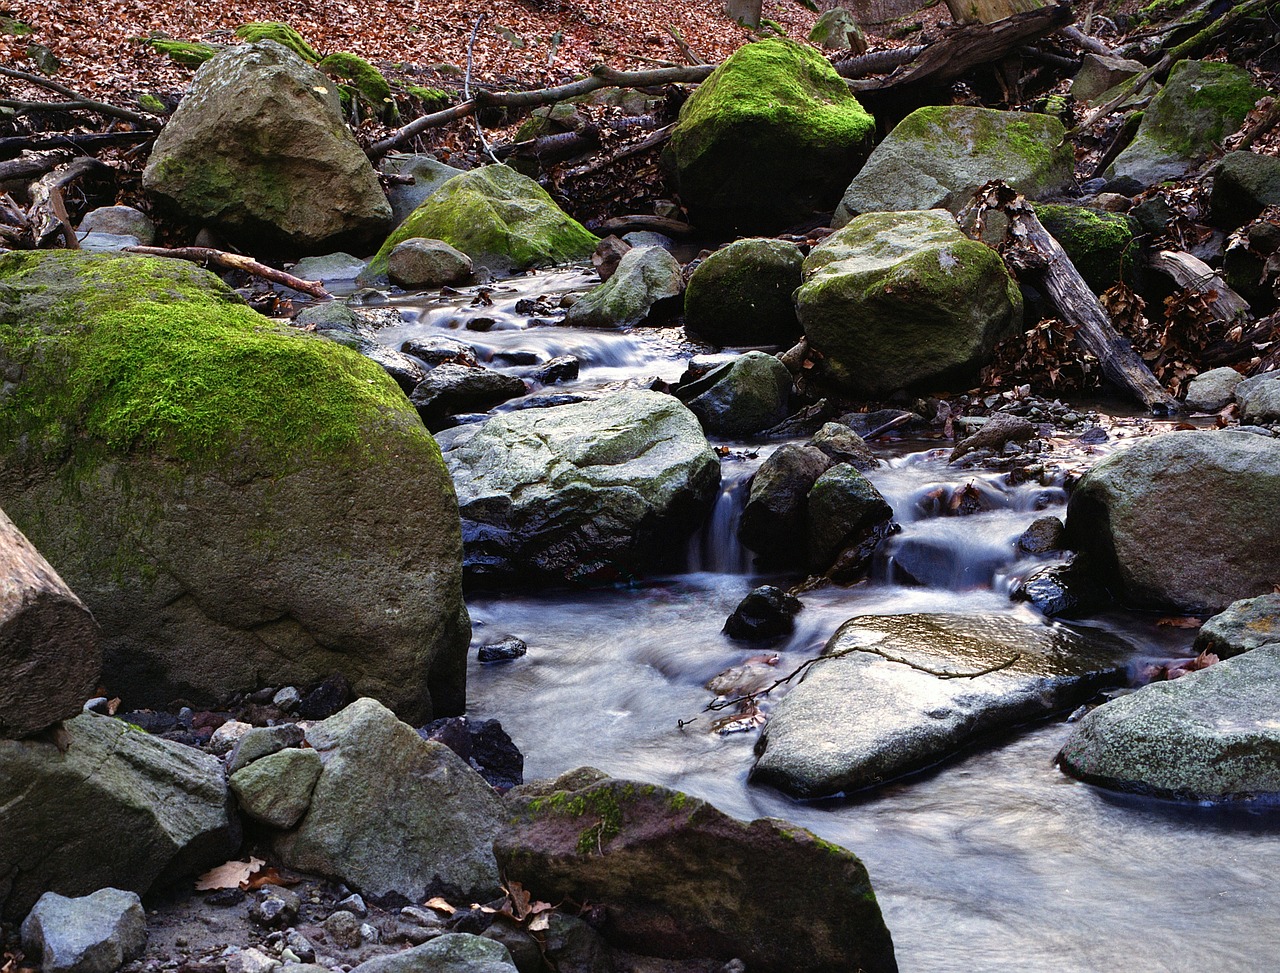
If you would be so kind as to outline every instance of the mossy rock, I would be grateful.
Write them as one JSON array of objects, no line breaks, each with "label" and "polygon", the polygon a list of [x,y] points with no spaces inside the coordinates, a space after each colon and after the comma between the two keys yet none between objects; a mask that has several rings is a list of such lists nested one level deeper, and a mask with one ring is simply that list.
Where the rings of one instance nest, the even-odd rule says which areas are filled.
[{"label": "mossy rock", "polygon": [[263,40],[271,40],[284,46],[310,64],[316,64],[320,59],[320,55],[295,29],[286,24],[278,22],[251,22],[238,27],[235,32],[235,36],[244,41],[252,43]]},{"label": "mossy rock", "polygon": [[0,256],[0,369],[9,378],[0,415],[0,504],[91,609],[103,632],[105,686],[140,706],[164,705],[180,695],[204,706],[263,685],[305,685],[342,671],[359,694],[375,696],[414,721],[462,709],[468,624],[461,597],[459,523],[455,497],[438,449],[399,388],[378,366],[348,349],[262,318],[212,274],[178,260],[54,251]]},{"label": "mossy rock", "polygon": [[558,103],[553,105],[535,109],[517,131],[513,141],[518,142],[536,139],[544,136],[568,131],[574,129],[577,118],[576,105],[569,103]]},{"label": "mossy rock", "polygon": [[1016,332],[1022,321],[1022,294],[995,251],[964,236],[946,211],[865,214],[815,247],[804,263],[804,283],[795,292],[796,312],[813,349],[823,354],[822,375],[845,393],[861,396],[881,396],[900,390],[968,389],[1000,339]]},{"label": "mossy rock", "polygon": [[399,119],[399,113],[391,93],[390,84],[381,72],[366,60],[348,52],[339,52],[328,55],[317,63],[317,69],[332,77],[348,81],[363,101],[372,108],[385,124],[392,124]]},{"label": "mossy rock", "polygon": [[383,244],[366,269],[364,280],[386,274],[390,252],[402,241],[415,237],[442,240],[469,256],[475,264],[500,273],[536,266],[552,265],[587,259],[600,241],[560,209],[540,185],[506,166],[496,165],[465,172],[449,180],[414,210]]},{"label": "mossy rock", "polygon": [[198,42],[187,42],[153,37],[146,42],[157,51],[167,56],[177,64],[195,69],[225,48],[219,46]]},{"label": "mossy rock", "polygon": [[859,213],[919,210],[946,207],[957,212],[979,186],[998,178],[1032,199],[1063,189],[1073,181],[1074,157],[1061,121],[1050,115],[1001,111],[963,106],[928,106],[916,110],[902,120],[878,146],[850,184],[835,213],[833,226],[842,227]]},{"label": "mossy rock", "polygon": [[1134,283],[1138,246],[1134,240],[1137,222],[1125,214],[1103,212],[1075,206],[1055,204],[1040,204],[1035,207],[1036,214],[1046,229],[1061,245],[1090,288],[1098,294],[1118,282]]},{"label": "mossy rock", "polygon": [[783,39],[768,39],[744,46],[719,66],[685,103],[663,159],[673,171],[683,201],[699,228],[772,233],[834,207],[842,187],[869,151],[875,124],[828,62],[812,49]]},{"label": "mossy rock", "polygon": [[801,283],[804,256],[798,247],[788,242],[770,239],[747,239],[734,242],[703,259],[689,279],[684,305],[687,329],[701,339],[722,346],[774,345],[794,340],[800,333],[791,294]]},{"label": "mossy rock", "polygon": [[448,90],[411,85],[405,89],[407,94],[418,100],[424,113],[432,113],[443,110],[453,103],[456,94]]}]

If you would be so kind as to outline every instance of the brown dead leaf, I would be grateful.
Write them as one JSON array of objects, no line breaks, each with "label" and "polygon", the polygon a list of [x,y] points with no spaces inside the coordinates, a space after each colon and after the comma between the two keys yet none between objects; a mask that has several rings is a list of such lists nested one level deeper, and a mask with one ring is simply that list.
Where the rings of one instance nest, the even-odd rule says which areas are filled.
[{"label": "brown dead leaf", "polygon": [[1171,617],[1163,617],[1157,620],[1156,625],[1163,627],[1169,627],[1183,629],[1199,629],[1203,624],[1203,620],[1196,618],[1187,616]]},{"label": "brown dead leaf", "polygon": [[242,887],[248,890],[255,890],[268,885],[287,887],[299,884],[301,879],[284,875],[274,868],[268,868],[249,879]]},{"label": "brown dead leaf", "polygon": [[459,910],[441,897],[434,897],[423,903],[424,907],[430,908],[450,915],[454,914]]},{"label": "brown dead leaf", "polygon": [[115,716],[121,704],[121,699],[118,697],[114,697],[107,702],[107,715]]},{"label": "brown dead leaf", "polygon": [[208,871],[196,879],[195,890],[204,891],[241,888],[265,863],[262,859],[251,857],[248,862],[236,861],[229,861]]}]

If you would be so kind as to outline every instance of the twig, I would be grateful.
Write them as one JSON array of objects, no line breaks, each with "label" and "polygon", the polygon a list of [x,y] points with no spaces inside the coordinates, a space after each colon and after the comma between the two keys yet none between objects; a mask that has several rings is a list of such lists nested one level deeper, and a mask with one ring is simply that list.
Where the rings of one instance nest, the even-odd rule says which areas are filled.
[{"label": "twig", "polygon": [[690,64],[695,65],[705,65],[707,62],[697,54],[683,37],[678,28],[673,25],[667,25],[665,29],[673,39],[681,53]]},{"label": "twig", "polygon": [[333,300],[332,295],[318,282],[305,280],[260,263],[246,256],[204,247],[186,247],[169,249],[156,247],[138,246],[124,249],[129,253],[185,260],[202,264],[212,263],[225,268],[238,270],[291,288],[322,300]]},{"label": "twig", "polygon": [[[486,13],[482,12],[476,18],[468,43],[465,75],[463,92],[465,101],[472,101],[470,86],[473,63],[473,51],[480,27],[486,17]],[[485,137],[478,115],[473,114],[474,123],[477,136],[485,153],[495,163],[500,162],[494,154]]]},{"label": "twig", "polygon": [[9,68],[0,66],[0,76],[9,77],[42,87],[74,100],[76,107],[128,121],[157,132],[163,124],[157,120],[132,111],[87,98],[72,89],[50,79]]},{"label": "twig", "polygon": [[565,175],[569,178],[577,178],[587,175],[615,162],[647,150],[669,139],[674,128],[674,123],[657,130],[642,140],[620,149],[606,156],[569,171]]}]

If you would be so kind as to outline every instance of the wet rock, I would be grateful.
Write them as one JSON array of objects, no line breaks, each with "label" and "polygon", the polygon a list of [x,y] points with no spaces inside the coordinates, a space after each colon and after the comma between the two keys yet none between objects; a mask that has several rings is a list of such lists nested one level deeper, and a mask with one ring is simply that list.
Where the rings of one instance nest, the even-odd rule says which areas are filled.
[{"label": "wet rock", "polygon": [[1187,408],[1197,412],[1217,412],[1233,402],[1236,389],[1242,380],[1241,374],[1231,367],[1221,367],[1204,372],[1194,377],[1188,387],[1185,399]]},{"label": "wet rock", "polygon": [[753,350],[716,368],[700,379],[680,389],[678,395],[698,418],[709,434],[730,438],[751,436],[775,425],[787,416],[792,384],[790,373],[777,357]]},{"label": "wet rock", "polygon": [[466,717],[452,717],[433,721],[417,731],[423,738],[444,744],[481,774],[488,783],[501,793],[523,782],[523,755],[497,720],[473,720]]},{"label": "wet rock", "polygon": [[96,208],[86,213],[77,229],[83,233],[96,233],[133,236],[138,240],[138,245],[152,246],[156,238],[156,228],[150,218],[136,208],[124,205],[116,205]]},{"label": "wet rock", "polygon": [[307,740],[325,763],[307,814],[296,830],[276,838],[273,846],[285,867],[331,875],[358,888],[366,895],[380,897],[395,892],[415,900],[446,891],[469,901],[471,896],[491,897],[499,882],[489,846],[500,817],[499,799],[482,779],[445,746],[426,741],[373,699],[360,699],[334,717],[307,729]]},{"label": "wet rock", "polygon": [[478,363],[474,349],[466,343],[444,335],[429,335],[404,341],[400,350],[433,366],[450,363],[475,367]]},{"label": "wet rock", "polygon": [[613,274],[596,288],[584,295],[570,307],[564,319],[564,325],[603,328],[623,328],[637,325],[649,319],[658,319],[675,309],[670,305],[682,294],[684,286],[679,263],[668,251],[660,247],[636,247],[623,255]]},{"label": "wet rock", "polygon": [[1048,618],[1074,618],[1086,616],[1102,610],[1111,604],[1110,595],[1086,563],[1073,563],[1051,565],[1033,572],[1018,586],[1013,595],[1014,599],[1026,601]]},{"label": "wet rock", "polygon": [[228,783],[245,814],[251,818],[276,828],[285,829],[293,827],[308,810],[314,789],[322,771],[322,760],[314,751],[290,748],[265,756],[230,775]]},{"label": "wet rock", "polygon": [[11,919],[23,915],[46,890],[69,896],[86,894],[109,885],[144,894],[158,880],[171,879],[225,862],[238,846],[239,828],[231,813],[220,759],[196,750],[155,738],[110,717],[87,713],[62,723],[66,736],[58,743],[47,740],[0,741],[0,793],[7,795],[0,816],[0,913]]},{"label": "wet rock", "polygon": [[954,462],[971,452],[980,449],[1001,450],[1009,442],[1029,442],[1035,435],[1035,426],[1026,419],[1006,413],[995,413],[975,432],[957,444],[950,455],[950,462]]},{"label": "wet rock", "polygon": [[1108,788],[1196,801],[1273,800],[1280,796],[1280,734],[1275,717],[1275,699],[1280,690],[1280,643],[1271,643],[1169,682],[1156,682],[1092,710],[1076,724],[1058,759],[1065,771],[1083,780]]},{"label": "wet rock", "polygon": [[291,890],[281,886],[269,885],[258,891],[249,910],[250,918],[257,924],[269,929],[281,929],[292,925],[297,922],[301,901],[299,896]]},{"label": "wet rock", "polygon": [[623,256],[632,249],[632,245],[614,235],[609,235],[600,240],[591,258],[592,263],[601,281],[607,281],[613,276]]},{"label": "wet rock", "polygon": [[432,369],[412,391],[410,400],[426,424],[431,427],[447,416],[469,411],[486,410],[507,400],[525,394],[528,390],[522,379],[490,369],[453,364],[442,364]]},{"label": "wet rock", "polygon": [[[841,463],[828,469],[815,482],[807,498],[808,569],[815,573],[825,573],[845,551],[859,546],[893,517],[893,509],[871,482],[852,465]],[[846,572],[857,569],[847,562],[842,566]]]},{"label": "wet rock", "polygon": [[560,973],[600,973],[616,968],[609,947],[602,935],[583,919],[557,912],[550,915],[548,928],[544,933],[546,955]]},{"label": "wet rock", "polygon": [[1267,425],[1280,422],[1280,381],[1264,381],[1250,387],[1247,393],[1240,398],[1241,425]]},{"label": "wet rock", "polygon": [[318,281],[326,285],[333,283],[347,283],[355,281],[365,265],[365,260],[343,251],[327,254],[301,258],[292,269],[292,274],[303,279]]},{"label": "wet rock", "polygon": [[424,944],[398,953],[376,957],[355,967],[350,973],[512,973],[516,968],[506,947],[496,941],[475,935],[451,932]]},{"label": "wet rock", "polygon": [[800,600],[771,585],[765,585],[753,589],[738,605],[726,621],[723,632],[731,638],[744,641],[769,639],[789,634],[794,628],[794,617],[803,607]]},{"label": "wet rock", "polygon": [[468,256],[443,241],[412,237],[399,243],[392,249],[388,258],[388,276],[393,283],[410,288],[435,288],[464,281],[471,275],[472,263]]},{"label": "wet rock", "polygon": [[53,892],[44,893],[21,925],[21,939],[28,963],[39,963],[40,973],[112,973],[141,954],[146,944],[146,919],[139,895],[113,888],[104,888],[84,897],[68,898]]},{"label": "wet rock", "polygon": [[1087,554],[1100,577],[1125,601],[1135,605],[1190,611],[1216,611],[1239,599],[1269,592],[1280,573],[1280,534],[1258,528],[1271,522],[1280,503],[1280,441],[1237,430],[1170,432],[1147,440],[1103,460],[1083,477],[1070,498],[1066,520],[1068,545]]},{"label": "wet rock", "polygon": [[558,356],[547,361],[530,373],[530,377],[535,381],[543,385],[549,385],[576,380],[579,376],[580,362],[575,356]]},{"label": "wet rock", "polygon": [[881,465],[869,446],[853,429],[841,423],[827,421],[815,432],[807,445],[817,448],[828,456],[835,462],[848,464],[861,471],[877,468]]},{"label": "wet rock", "polygon": [[[1046,625],[1028,625],[1007,617],[938,614],[855,617],[842,625],[823,650],[827,659],[811,668],[804,681],[780,700],[760,739],[752,779],[802,798],[818,798],[874,786],[935,764],[983,735],[1069,708],[1091,697],[1100,687],[1124,682],[1128,644],[1101,633],[1080,634]],[[971,678],[939,678],[936,672],[977,673],[994,670]]]},{"label": "wet rock", "polygon": [[807,498],[817,479],[833,465],[831,458],[816,448],[787,444],[772,453],[753,476],[748,501],[743,510],[738,535],[743,544],[758,555],[763,562],[778,565],[797,565],[803,561],[805,552],[798,539],[807,536]]},{"label": "wet rock", "polygon": [[508,636],[498,641],[480,646],[477,652],[478,661],[482,663],[508,662],[524,656],[528,650],[527,644],[516,636]]},{"label": "wet rock", "polygon": [[494,843],[503,873],[546,901],[572,900],[603,905],[602,934],[612,947],[671,958],[742,958],[749,969],[767,973],[837,973],[896,970],[891,943],[863,865],[852,852],[821,841],[803,829],[774,818],[749,823],[734,820],[702,800],[658,786],[612,779],[577,785],[567,777],[507,800],[511,819]]},{"label": "wet rock", "polygon": [[304,734],[303,729],[295,724],[285,724],[280,726],[262,727],[253,727],[241,736],[227,759],[227,771],[230,776],[254,761],[289,747],[297,747],[303,742]]},{"label": "wet rock", "polygon": [[1052,516],[1044,516],[1033,521],[1018,538],[1017,545],[1020,551],[1034,555],[1045,554],[1062,549],[1065,526],[1059,518]]},{"label": "wet rock", "polygon": [[1233,603],[1220,613],[1207,620],[1198,633],[1193,646],[1195,653],[1208,652],[1224,659],[1238,655],[1272,642],[1280,643],[1280,593],[1270,593],[1255,598],[1241,600]]},{"label": "wet rock", "polygon": [[710,507],[719,481],[719,464],[694,416],[674,397],[647,391],[623,391],[588,401],[500,415],[484,423],[470,438],[457,440],[444,456],[453,474],[465,531],[464,569],[474,580],[555,582],[626,577],[671,561]]},{"label": "wet rock", "polygon": [[802,252],[795,244],[772,239],[747,239],[734,242],[714,252],[700,262],[690,278],[684,298],[685,326],[691,334],[717,346],[791,345],[801,333],[791,296],[801,282]]}]

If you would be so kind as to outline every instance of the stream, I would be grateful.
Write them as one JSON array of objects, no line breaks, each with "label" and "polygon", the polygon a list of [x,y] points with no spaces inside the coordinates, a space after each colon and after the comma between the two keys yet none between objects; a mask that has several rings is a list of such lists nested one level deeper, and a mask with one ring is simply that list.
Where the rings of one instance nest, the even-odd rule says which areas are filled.
[{"label": "stream", "polygon": [[[747,478],[775,445],[726,443],[721,496],[705,527],[689,544],[686,572],[618,588],[472,594],[473,648],[512,633],[529,643],[528,655],[512,663],[483,666],[471,660],[468,715],[499,719],[525,755],[525,779],[551,776],[582,765],[687,791],[740,818],[781,816],[853,850],[868,866],[903,971],[1258,971],[1278,969],[1274,895],[1280,887],[1280,810],[1200,807],[1106,792],[1065,777],[1052,762],[1071,729],[1064,719],[1005,734],[919,775],[837,801],[802,803],[748,781],[757,732],[714,733],[709,678],[762,652],[761,647],[729,641],[720,631],[726,617],[753,586],[795,579],[757,575],[733,534]],[[1009,487],[1001,474],[951,470],[937,441],[874,446],[885,465],[866,474],[888,499],[903,530],[879,550],[870,582],[808,592],[793,635],[768,647],[781,677],[817,653],[842,621],[854,615],[946,611],[1035,614],[1007,597],[1013,583],[1039,561],[1019,561],[1013,541],[1035,517],[1065,512],[1066,491],[1055,479]],[[610,333],[535,324],[513,310],[516,301],[539,295],[548,304],[594,279],[578,270],[500,281],[475,308],[476,287],[453,296],[405,295],[391,300],[405,320],[379,332],[384,344],[444,333],[474,345],[482,362],[518,374],[528,361],[574,354],[582,364],[579,380],[542,391],[572,392],[653,376],[674,382],[692,355],[707,353],[673,328]],[[1152,617],[1115,611],[1086,623],[1120,634],[1134,645],[1133,664],[1188,656],[1193,632],[1157,625]],[[939,516],[935,497],[968,484],[981,493],[992,509],[967,516]]]}]

